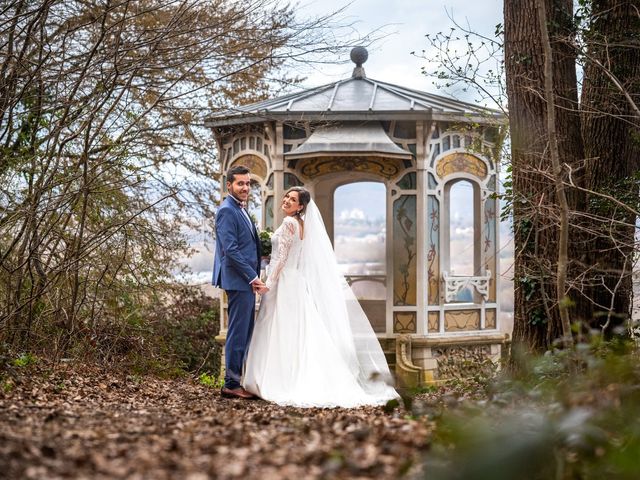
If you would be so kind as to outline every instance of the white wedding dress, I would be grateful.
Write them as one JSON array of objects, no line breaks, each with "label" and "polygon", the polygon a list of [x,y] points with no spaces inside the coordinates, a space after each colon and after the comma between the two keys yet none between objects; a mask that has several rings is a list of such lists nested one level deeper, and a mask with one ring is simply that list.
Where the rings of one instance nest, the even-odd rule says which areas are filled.
[{"label": "white wedding dress", "polygon": [[283,405],[302,407],[352,407],[383,404],[399,396],[390,385],[391,376],[379,343],[357,300],[338,271],[334,254],[317,207],[312,202],[307,207],[303,240],[299,221],[288,216],[272,236],[272,255],[266,284],[270,289],[262,298],[247,356],[242,384],[245,389],[268,401]]}]

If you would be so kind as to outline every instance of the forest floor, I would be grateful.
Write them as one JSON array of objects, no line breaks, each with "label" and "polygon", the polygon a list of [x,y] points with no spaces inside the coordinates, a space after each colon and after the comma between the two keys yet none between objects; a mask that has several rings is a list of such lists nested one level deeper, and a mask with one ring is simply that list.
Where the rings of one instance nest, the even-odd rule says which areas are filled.
[{"label": "forest floor", "polygon": [[151,376],[134,376],[89,366],[65,364],[54,367],[32,366],[4,379],[0,389],[0,477],[12,479],[51,479],[64,478],[111,479],[178,479],[196,480],[212,478],[229,479],[386,479],[422,477],[421,465],[432,427],[426,417],[414,418],[400,407],[389,412],[382,408],[336,409],[300,409],[276,406],[260,400],[247,401],[223,399],[218,391],[189,378],[163,379]]}]

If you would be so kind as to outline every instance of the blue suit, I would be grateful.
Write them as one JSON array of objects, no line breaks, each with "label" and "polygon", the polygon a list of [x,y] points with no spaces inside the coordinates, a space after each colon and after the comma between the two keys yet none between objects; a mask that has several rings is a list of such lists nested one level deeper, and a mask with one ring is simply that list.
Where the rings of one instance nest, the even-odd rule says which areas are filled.
[{"label": "blue suit", "polygon": [[249,283],[259,275],[261,254],[258,233],[255,227],[245,214],[236,200],[229,195],[222,203],[216,215],[216,246],[213,275],[213,285],[224,289],[228,297],[228,327],[225,348],[225,387],[232,389],[240,387],[240,381],[247,348],[253,331],[255,311],[255,296]]}]

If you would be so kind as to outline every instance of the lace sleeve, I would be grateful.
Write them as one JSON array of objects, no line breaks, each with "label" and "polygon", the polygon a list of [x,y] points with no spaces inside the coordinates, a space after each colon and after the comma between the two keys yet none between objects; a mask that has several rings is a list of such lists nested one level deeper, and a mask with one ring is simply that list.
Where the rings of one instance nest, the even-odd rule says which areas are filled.
[{"label": "lace sleeve", "polygon": [[287,261],[289,252],[294,242],[296,233],[295,225],[296,221],[288,217],[283,221],[281,233],[278,239],[277,254],[275,257],[275,261],[270,267],[269,277],[266,282],[266,286],[271,290],[277,283],[280,273]]}]

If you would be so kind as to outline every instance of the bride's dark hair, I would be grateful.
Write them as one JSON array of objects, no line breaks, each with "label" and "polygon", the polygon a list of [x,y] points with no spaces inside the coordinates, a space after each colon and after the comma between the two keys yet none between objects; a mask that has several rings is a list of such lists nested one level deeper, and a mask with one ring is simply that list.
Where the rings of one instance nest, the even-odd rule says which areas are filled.
[{"label": "bride's dark hair", "polygon": [[303,208],[299,211],[298,215],[301,215],[305,213],[307,205],[308,205],[311,199],[311,196],[309,191],[303,187],[298,186],[294,186],[289,189],[285,194],[285,195],[289,193],[294,191],[298,193],[298,202]]}]

